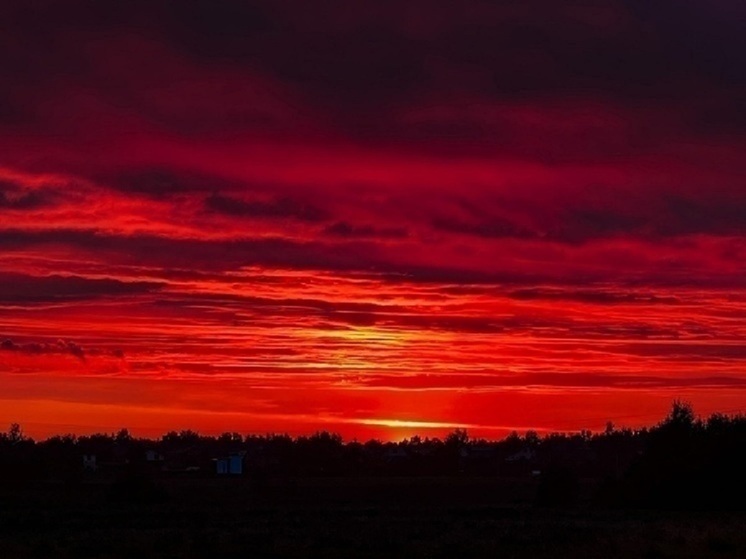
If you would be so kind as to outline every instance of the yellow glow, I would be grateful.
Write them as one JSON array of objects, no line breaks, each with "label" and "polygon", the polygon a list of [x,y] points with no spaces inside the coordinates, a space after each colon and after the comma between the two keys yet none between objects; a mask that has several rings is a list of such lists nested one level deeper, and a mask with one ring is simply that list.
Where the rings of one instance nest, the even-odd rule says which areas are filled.
[{"label": "yellow glow", "polygon": [[417,421],[380,418],[368,418],[364,419],[357,419],[353,422],[364,425],[379,426],[394,428],[409,428],[432,429],[437,429],[474,428],[475,425],[440,422]]}]

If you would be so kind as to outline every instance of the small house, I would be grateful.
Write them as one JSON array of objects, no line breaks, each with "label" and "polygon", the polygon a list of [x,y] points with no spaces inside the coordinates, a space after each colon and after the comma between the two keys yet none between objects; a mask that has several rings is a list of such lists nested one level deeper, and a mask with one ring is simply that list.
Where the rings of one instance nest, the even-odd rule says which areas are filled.
[{"label": "small house", "polygon": [[529,448],[525,448],[521,450],[508,456],[505,460],[507,462],[521,462],[525,461],[527,462],[532,461],[536,459],[536,452]]},{"label": "small house", "polygon": [[216,469],[216,474],[221,475],[243,475],[243,460],[246,453],[242,452],[240,453],[232,453],[226,457],[215,459]]},{"label": "small house", "polygon": [[96,472],[98,468],[97,460],[96,455],[90,454],[86,454],[82,456],[83,462],[83,469],[87,472]]},{"label": "small house", "polygon": [[406,449],[398,445],[391,445],[384,453],[384,457],[387,462],[399,462],[407,459],[409,455]]},{"label": "small house", "polygon": [[145,458],[147,462],[160,462],[164,461],[164,455],[154,450],[148,450],[145,454]]}]

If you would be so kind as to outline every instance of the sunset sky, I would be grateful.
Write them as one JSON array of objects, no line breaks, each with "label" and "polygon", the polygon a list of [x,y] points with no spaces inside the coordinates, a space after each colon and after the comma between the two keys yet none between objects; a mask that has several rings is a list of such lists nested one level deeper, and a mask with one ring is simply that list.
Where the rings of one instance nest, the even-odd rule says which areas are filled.
[{"label": "sunset sky", "polygon": [[325,428],[349,438],[439,436],[459,426],[480,437],[499,438],[509,431],[601,429],[607,420],[629,427],[657,422],[676,398],[691,401],[698,413],[746,411],[746,6],[739,0],[484,1],[266,2],[206,0],[53,1],[4,0],[0,30],[0,429],[19,421],[30,436],[129,429],[137,435],[156,436],[168,430],[311,433]]}]

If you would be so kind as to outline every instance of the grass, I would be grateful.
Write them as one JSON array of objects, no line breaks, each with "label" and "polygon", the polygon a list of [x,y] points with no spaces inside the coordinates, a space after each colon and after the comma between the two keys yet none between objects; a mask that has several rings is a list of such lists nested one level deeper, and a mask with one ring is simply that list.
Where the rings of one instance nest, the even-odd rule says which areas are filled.
[{"label": "grass", "polygon": [[552,557],[718,558],[746,556],[746,515],[739,513],[698,512],[598,511],[581,502],[575,509],[541,509],[531,505],[537,484],[532,480],[401,478],[397,479],[319,479],[273,480],[259,486],[246,480],[174,479],[160,482],[169,497],[166,501],[140,504],[111,501],[108,483],[90,483],[73,486],[39,483],[21,487],[11,485],[0,488],[0,558],[85,558],[314,557],[344,558],[355,557]]}]

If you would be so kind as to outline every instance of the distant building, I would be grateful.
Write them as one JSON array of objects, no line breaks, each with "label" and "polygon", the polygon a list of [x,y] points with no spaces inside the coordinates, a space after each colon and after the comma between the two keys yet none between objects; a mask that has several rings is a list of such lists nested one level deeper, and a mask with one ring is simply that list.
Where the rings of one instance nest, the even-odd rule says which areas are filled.
[{"label": "distant building", "polygon": [[532,461],[536,459],[536,452],[531,449],[523,449],[509,456],[504,460],[507,462]]},{"label": "distant building", "polygon": [[222,457],[215,460],[216,468],[216,474],[221,475],[243,475],[243,463],[245,452],[239,453],[232,453],[226,457]]},{"label": "distant building", "polygon": [[478,458],[483,459],[491,459],[497,457],[497,450],[495,447],[488,445],[474,445],[469,447],[468,448],[468,453],[470,457]]},{"label": "distant building", "polygon": [[164,456],[160,453],[154,450],[148,450],[145,454],[145,458],[147,462],[160,462],[164,461]]},{"label": "distant building", "polygon": [[530,448],[525,448],[508,455],[501,464],[499,468],[502,475],[511,476],[516,476],[537,475],[532,472],[540,469],[539,457],[536,451]]},{"label": "distant building", "polygon": [[91,454],[89,455],[87,454],[82,456],[83,462],[83,467],[85,471],[90,472],[96,472],[98,468],[96,455]]},{"label": "distant building", "polygon": [[384,458],[389,462],[396,462],[404,460],[408,458],[408,453],[406,449],[397,445],[386,449],[384,453]]}]

